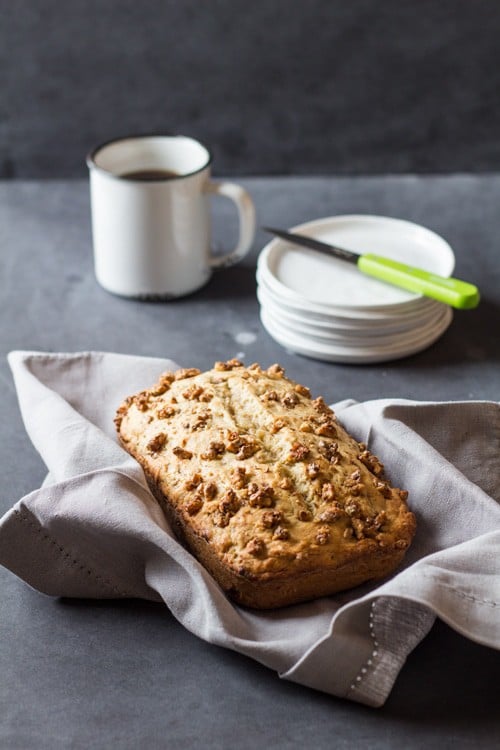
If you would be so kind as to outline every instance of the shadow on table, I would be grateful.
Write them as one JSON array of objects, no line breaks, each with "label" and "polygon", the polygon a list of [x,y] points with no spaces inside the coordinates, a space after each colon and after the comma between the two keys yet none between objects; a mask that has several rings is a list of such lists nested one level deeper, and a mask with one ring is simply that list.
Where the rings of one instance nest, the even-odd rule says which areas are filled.
[{"label": "shadow on table", "polygon": [[[477,309],[468,311],[455,310],[451,325],[442,337],[428,349],[410,358],[412,368],[426,367],[430,364],[434,365],[459,364],[463,362],[500,362],[500,305],[495,300],[483,299]],[[196,293],[198,299],[207,301],[214,300],[245,299],[254,298],[257,306],[255,268],[241,265],[214,272],[212,279],[204,288]],[[402,359],[400,364],[404,367],[408,359]],[[396,360],[393,365],[399,365]]]},{"label": "shadow on table", "polygon": [[420,734],[430,733],[433,727],[453,727],[456,737],[461,737],[464,743],[461,747],[470,746],[466,741],[474,742],[477,747],[497,747],[500,739],[500,718],[498,712],[498,683],[500,676],[500,653],[466,639],[438,620],[430,634],[410,655],[397,680],[395,687],[382,711],[387,718]]},{"label": "shadow on table", "polygon": [[209,282],[204,288],[197,293],[197,298],[205,300],[214,300],[256,297],[256,285],[255,268],[240,265],[229,268],[216,270]]},{"label": "shadow on table", "polygon": [[500,305],[496,301],[483,299],[477,309],[469,311],[455,311],[453,322],[446,333],[447,341],[447,346],[441,350],[449,361],[457,363],[468,360],[496,362],[500,361]]},{"label": "shadow on table", "polygon": [[232,692],[228,685],[238,682],[240,693],[257,696],[254,707],[286,704],[291,732],[295,723],[299,732],[305,720],[339,729],[347,722],[352,740],[359,740],[357,725],[351,725],[352,720],[360,721],[359,734],[365,737],[370,735],[374,738],[373,748],[383,747],[379,740],[387,732],[395,736],[408,733],[408,747],[447,747],[451,729],[462,737],[464,747],[475,741],[478,747],[493,747],[500,734],[500,721],[498,717],[498,689],[500,654],[496,651],[477,644],[461,636],[438,620],[429,634],[411,654],[399,675],[385,706],[375,709],[337,698],[288,681],[280,681],[274,671],[243,655],[202,641],[181,627],[163,604],[138,600],[83,600],[59,599],[60,603],[69,614],[73,613],[80,626],[87,621],[94,622],[97,616],[108,638],[110,629],[125,629],[125,633],[140,632],[143,642],[153,644],[160,670],[167,669],[174,653],[178,654],[182,667],[185,652],[185,669],[193,658],[192,668],[196,671],[198,664],[204,664],[204,673],[199,675],[200,689],[204,687],[204,674],[208,685],[214,675],[227,682],[228,689],[222,691],[224,699],[231,702]]},{"label": "shadow on table", "polygon": [[[483,299],[477,309],[468,311],[455,310],[453,319],[447,331],[432,345],[421,352],[391,363],[392,368],[404,369],[410,368],[413,372],[431,367],[445,367],[449,365],[493,363],[500,362],[500,305],[495,301]],[[386,366],[383,362],[382,367]]]}]

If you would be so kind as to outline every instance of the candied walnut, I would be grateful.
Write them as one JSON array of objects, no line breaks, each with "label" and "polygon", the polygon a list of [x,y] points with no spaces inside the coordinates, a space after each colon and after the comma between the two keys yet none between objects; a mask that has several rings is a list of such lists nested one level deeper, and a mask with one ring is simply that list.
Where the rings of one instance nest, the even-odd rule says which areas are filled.
[{"label": "candied walnut", "polygon": [[379,476],[383,475],[384,471],[384,466],[381,462],[377,461],[375,462],[374,462],[370,465],[370,469],[375,476]]},{"label": "candied walnut", "polygon": [[176,381],[193,377],[202,373],[198,368],[181,368],[175,372],[174,376]]},{"label": "candied walnut", "polygon": [[167,435],[162,432],[154,436],[147,444],[146,449],[152,453],[156,453],[162,450],[165,445],[167,441]]},{"label": "candied walnut", "polygon": [[332,438],[337,436],[337,431],[335,426],[333,422],[329,421],[330,422],[325,422],[316,427],[315,432],[317,435],[325,437],[332,437]]},{"label": "candied walnut", "polygon": [[234,358],[225,362],[219,361],[214,364],[214,369],[220,371],[229,371],[237,367],[243,367],[243,363],[238,360]]},{"label": "candied walnut", "polygon": [[240,502],[236,494],[233,489],[228,489],[224,494],[221,499],[218,506],[220,511],[223,513],[229,513],[233,514],[239,510],[240,506]]},{"label": "candied walnut", "polygon": [[330,531],[328,527],[321,527],[318,531],[315,538],[317,543],[317,544],[322,545],[326,544],[329,540],[330,538]]},{"label": "candied walnut", "polygon": [[234,469],[233,474],[233,483],[236,489],[243,489],[248,484],[249,478],[247,471],[244,467],[239,466]]},{"label": "candied walnut", "polygon": [[218,489],[217,485],[215,483],[211,482],[205,485],[203,489],[203,493],[206,500],[212,500],[217,495]]},{"label": "candied walnut", "polygon": [[162,419],[169,418],[175,415],[177,411],[174,407],[170,406],[167,405],[159,409],[157,413],[157,418]]},{"label": "candied walnut", "polygon": [[166,371],[160,375],[160,377],[158,381],[150,390],[151,395],[155,396],[159,396],[164,394],[169,389],[171,384],[175,379],[174,373],[170,371]]},{"label": "candied walnut", "polygon": [[241,446],[236,456],[239,459],[245,459],[251,457],[256,451],[258,447],[254,444],[248,442]]},{"label": "candied walnut", "polygon": [[232,473],[232,477],[233,485],[236,489],[243,489],[246,485],[248,481],[248,478],[246,470],[244,467],[236,467]]},{"label": "candied walnut", "polygon": [[148,410],[150,403],[149,399],[150,395],[148,391],[144,391],[140,393],[133,397],[133,400],[138,410],[144,412]]},{"label": "candied walnut", "polygon": [[150,394],[155,397],[161,396],[169,390],[170,386],[170,382],[159,381],[158,383],[153,386],[150,390]]},{"label": "candied walnut", "polygon": [[312,520],[312,515],[310,511],[304,508],[298,510],[297,514],[297,518],[301,521],[303,522],[307,522]]},{"label": "candied walnut", "polygon": [[175,456],[181,459],[187,459],[185,460],[191,459],[193,455],[191,451],[185,449],[179,446],[177,446],[173,448],[173,452]]},{"label": "candied walnut", "polygon": [[357,482],[360,480],[361,476],[359,469],[355,469],[350,476],[350,478],[356,482]]},{"label": "candied walnut", "polygon": [[319,396],[311,402],[315,410],[321,413],[333,414],[332,410],[328,407],[323,398]]},{"label": "candied walnut", "polygon": [[281,526],[277,526],[274,530],[273,534],[273,538],[281,540],[285,540],[289,539],[289,533],[287,529]]},{"label": "candied walnut", "polygon": [[188,491],[192,490],[198,487],[202,482],[202,476],[198,473],[194,473],[191,478],[187,480],[184,484],[184,489]]},{"label": "candied walnut", "polygon": [[255,362],[251,364],[250,364],[247,369],[250,371],[261,372],[261,368],[259,364]]},{"label": "candied walnut", "polygon": [[364,484],[362,483],[357,483],[350,487],[350,491],[351,495],[355,496],[359,496],[364,489]]},{"label": "candied walnut", "polygon": [[253,556],[262,557],[266,555],[266,546],[263,540],[255,537],[250,540],[246,546],[247,552]]},{"label": "candied walnut", "polygon": [[342,509],[338,504],[334,503],[332,506],[318,515],[318,521],[325,523],[333,523],[335,522],[344,515],[344,511]]},{"label": "candied walnut", "polygon": [[294,484],[292,480],[288,477],[284,477],[280,480],[279,484],[279,487],[284,490],[289,491],[293,490],[294,488]]},{"label": "candied walnut", "polygon": [[357,518],[353,518],[351,521],[354,532],[357,540],[362,540],[365,536],[365,524],[361,519]]},{"label": "candied walnut", "polygon": [[350,502],[346,504],[344,509],[347,514],[348,515],[352,517],[360,514],[360,507],[358,503],[355,501],[350,501]]},{"label": "candied walnut", "polygon": [[207,460],[219,460],[224,453],[226,448],[223,442],[212,441],[210,442],[208,451],[201,454],[201,458]]},{"label": "candied walnut", "polygon": [[289,463],[294,463],[304,461],[308,457],[310,453],[310,449],[306,446],[298,442],[293,442],[292,447],[287,459]]},{"label": "candied walnut", "polygon": [[368,517],[364,519],[364,532],[366,536],[374,537],[378,539],[380,535],[376,532],[379,532],[383,524],[386,520],[386,515],[384,511],[382,511],[374,517]]},{"label": "candied walnut", "polygon": [[261,395],[261,399],[267,401],[275,401],[275,402],[279,401],[279,397],[278,393],[274,390],[270,390]]},{"label": "candied walnut", "polygon": [[190,516],[194,515],[200,511],[203,505],[203,500],[200,495],[196,495],[196,496],[187,502],[184,506],[187,512]]},{"label": "candied walnut", "polygon": [[206,390],[204,390],[204,391],[199,397],[199,401],[204,403],[208,403],[209,402],[213,399],[214,395],[214,393],[210,391]]},{"label": "candied walnut", "polygon": [[194,384],[181,393],[186,400],[199,400],[199,397],[203,394],[204,390],[202,386]]},{"label": "candied walnut", "polygon": [[123,418],[131,404],[134,402],[134,397],[130,396],[125,399],[125,400],[120,406],[117,410],[114,418],[114,422],[118,431],[120,427],[123,419]]},{"label": "candied walnut", "polygon": [[311,398],[311,394],[310,389],[300,384],[296,384],[294,390],[301,395],[306,397],[307,398]]},{"label": "candied walnut", "polygon": [[323,501],[328,502],[333,501],[336,495],[335,488],[333,484],[329,482],[325,482],[321,488],[321,496]]},{"label": "candied walnut", "polygon": [[287,425],[287,423],[285,419],[281,418],[275,418],[271,427],[271,433],[275,434],[277,432]]},{"label": "candied walnut", "polygon": [[231,517],[229,513],[217,511],[216,510],[212,517],[213,524],[218,527],[221,528],[228,526]]},{"label": "candied walnut", "polygon": [[282,520],[282,513],[279,511],[265,511],[262,516],[261,521],[263,528],[274,528],[279,525]]},{"label": "candied walnut", "polygon": [[350,539],[354,536],[354,532],[352,528],[353,527],[348,526],[344,531],[343,536],[346,539]]},{"label": "candied walnut", "polygon": [[260,487],[254,482],[253,482],[248,485],[248,504],[252,507],[271,507],[274,503],[274,490],[271,486],[267,485]]},{"label": "candied walnut", "polygon": [[390,498],[392,494],[391,488],[390,487],[387,483],[378,481],[375,484],[376,489],[381,493],[383,497],[388,498]]},{"label": "candied walnut", "polygon": [[365,449],[361,451],[361,452],[357,457],[374,475],[378,477],[382,475],[384,471],[384,467],[377,457],[370,453],[364,445]]},{"label": "candied walnut", "polygon": [[231,431],[228,436],[228,441],[225,448],[230,452],[236,454],[237,459],[245,459],[251,457],[258,449],[258,447],[253,440],[241,435],[235,431]]},{"label": "candied walnut", "polygon": [[286,393],[282,396],[281,401],[284,406],[288,408],[293,408],[300,403],[300,400],[296,394],[292,391]]},{"label": "candied walnut", "polygon": [[267,371],[268,375],[275,375],[279,377],[282,377],[285,373],[285,372],[284,368],[280,365],[276,363],[267,368]]},{"label": "candied walnut", "polygon": [[323,412],[319,414],[316,418],[312,418],[317,424],[332,423],[336,424],[337,421],[334,413],[328,406],[328,412]]},{"label": "candied walnut", "polygon": [[318,443],[318,449],[321,455],[327,459],[330,463],[334,464],[338,462],[340,455],[338,449],[338,443],[334,442],[328,442],[321,439]]},{"label": "candied walnut", "polygon": [[309,478],[313,479],[317,477],[319,475],[320,471],[320,465],[316,462],[312,462],[308,464],[306,468],[306,472]]},{"label": "candied walnut", "polygon": [[207,423],[211,417],[211,413],[209,411],[205,411],[198,414],[195,421],[192,426],[192,430],[196,431],[200,429],[204,429],[206,427]]},{"label": "candied walnut", "polygon": [[310,424],[307,422],[302,422],[299,427],[299,431],[303,432],[310,433],[312,432],[312,428]]}]

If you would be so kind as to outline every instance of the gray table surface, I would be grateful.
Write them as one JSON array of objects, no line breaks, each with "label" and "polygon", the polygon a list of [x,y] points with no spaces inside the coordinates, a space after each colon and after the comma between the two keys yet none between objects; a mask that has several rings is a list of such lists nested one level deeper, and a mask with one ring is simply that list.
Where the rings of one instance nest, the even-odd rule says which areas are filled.
[{"label": "gray table surface", "polygon": [[[458,312],[446,334],[428,350],[403,360],[368,366],[327,364],[288,353],[272,340],[260,324],[255,289],[255,260],[267,237],[258,231],[251,254],[238,266],[218,272],[201,292],[172,303],[143,303],[111,296],[98,286],[93,275],[87,183],[82,181],[0,182],[0,376],[4,393],[0,423],[1,513],[42,482],[45,470],[23,429],[5,356],[12,349],[55,351],[101,350],[169,357],[186,366],[209,367],[216,360],[239,356],[247,362],[282,363],[291,377],[308,384],[330,403],[346,398],[406,397],[422,400],[500,399],[500,175],[408,176],[380,177],[242,178],[255,200],[260,225],[288,226],[332,214],[375,213],[417,221],[442,234],[451,244],[457,257],[456,274],[480,285],[483,300],[476,311]],[[468,641],[439,621],[406,663],[385,706],[377,711],[280,680],[275,673],[240,655],[202,642],[181,627],[163,606],[139,601],[57,601],[37,593],[0,567],[0,747],[8,749],[83,748],[304,748],[393,748],[492,748],[500,745],[500,653]],[[225,201],[217,199],[213,210],[216,244],[227,247],[235,238],[236,222]]]}]

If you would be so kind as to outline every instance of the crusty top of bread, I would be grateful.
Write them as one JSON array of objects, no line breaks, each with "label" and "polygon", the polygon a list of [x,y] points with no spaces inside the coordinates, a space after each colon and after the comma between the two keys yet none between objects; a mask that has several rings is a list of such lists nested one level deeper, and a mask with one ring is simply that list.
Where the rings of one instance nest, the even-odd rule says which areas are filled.
[{"label": "crusty top of bread", "polygon": [[257,364],[246,367],[234,359],[203,373],[193,368],[164,373],[156,385],[127,399],[117,412],[116,423],[121,443],[140,461],[150,482],[168,502],[182,526],[188,526],[197,538],[205,540],[226,568],[248,578],[263,581],[281,577],[303,575],[319,569],[336,570],[360,560],[366,568],[366,579],[387,573],[387,565],[377,568],[377,559],[392,559],[394,568],[415,535],[415,519],[406,504],[407,492],[390,486],[380,461],[345,431],[321,397],[312,399],[309,389],[287,378],[279,364],[264,370]]}]

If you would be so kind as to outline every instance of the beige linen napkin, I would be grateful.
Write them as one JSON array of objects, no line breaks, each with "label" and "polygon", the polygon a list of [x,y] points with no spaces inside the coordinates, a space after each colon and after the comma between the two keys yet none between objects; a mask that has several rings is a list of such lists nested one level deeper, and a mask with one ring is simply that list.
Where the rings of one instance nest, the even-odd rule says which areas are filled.
[{"label": "beige linen napkin", "polygon": [[410,490],[409,500],[418,520],[418,532],[402,567],[388,580],[304,604],[267,612],[248,611],[229,602],[212,578],[176,540],[148,488],[140,466],[117,444],[113,422],[114,411],[124,397],[153,383],[163,370],[177,367],[172,361],[106,353],[50,354],[14,351],[9,357],[26,430],[49,470],[43,486],[21,499],[0,521],[0,563],[38,590],[53,596],[109,598],[138,597],[164,602],[179,621],[199,637],[250,656],[289,679],[332,694],[375,706],[383,705],[408,654],[428,632],[436,615],[465,636],[493,648],[500,648],[500,404],[491,402],[427,403],[385,399],[362,403],[347,401],[333,406],[340,420],[359,441],[366,442],[387,466],[392,483]]}]

